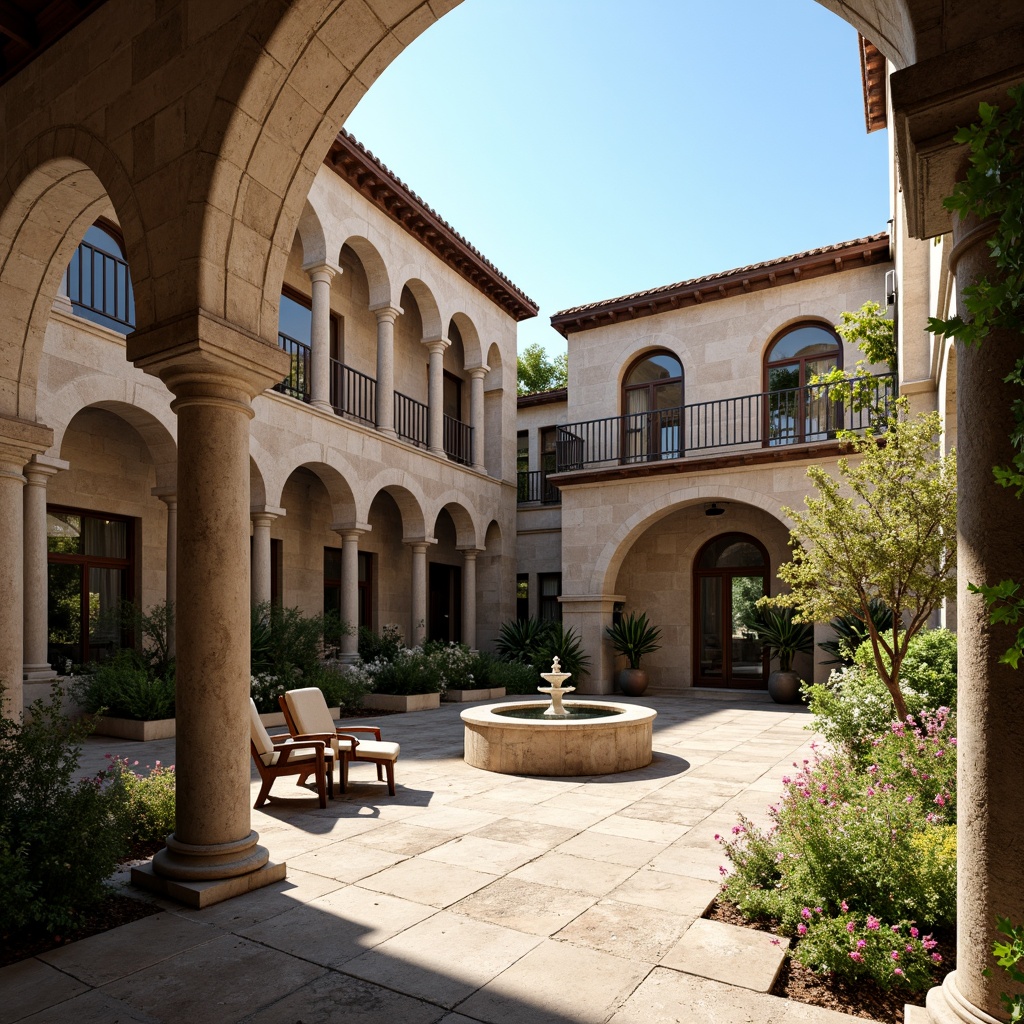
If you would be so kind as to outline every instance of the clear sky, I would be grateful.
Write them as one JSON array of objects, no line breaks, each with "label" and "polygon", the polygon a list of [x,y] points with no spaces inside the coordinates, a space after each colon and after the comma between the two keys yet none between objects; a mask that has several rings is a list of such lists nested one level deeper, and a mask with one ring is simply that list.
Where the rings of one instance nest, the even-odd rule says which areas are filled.
[{"label": "clear sky", "polygon": [[547,320],[557,310],[884,231],[888,212],[887,131],[865,134],[856,30],[812,0],[466,0],[411,44],[378,79],[350,117],[345,127],[542,308],[539,317],[519,325],[519,347],[537,341],[554,354],[565,348]]}]

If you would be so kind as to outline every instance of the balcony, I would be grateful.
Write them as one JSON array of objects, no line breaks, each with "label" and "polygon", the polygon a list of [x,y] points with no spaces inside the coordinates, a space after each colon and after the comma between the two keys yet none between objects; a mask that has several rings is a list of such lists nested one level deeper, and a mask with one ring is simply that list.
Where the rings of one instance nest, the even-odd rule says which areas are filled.
[{"label": "balcony", "polygon": [[135,329],[135,307],[129,268],[126,261],[83,240],[79,245],[70,262],[65,275],[66,293],[77,313],[122,333],[129,333]]},{"label": "balcony", "polygon": [[801,388],[766,392],[667,409],[580,422],[558,427],[555,457],[557,473],[682,459],[691,455],[715,455],[770,447],[801,445],[834,439],[840,430],[862,432],[887,418],[899,389],[895,373],[856,378],[853,384],[858,401],[844,403],[840,398],[849,393],[850,385],[811,385]]},{"label": "balcony", "polygon": [[537,503],[545,505],[557,504],[561,502],[561,495],[559,489],[549,482],[547,472],[543,470],[534,471],[518,471],[517,476],[517,504],[532,504]]}]

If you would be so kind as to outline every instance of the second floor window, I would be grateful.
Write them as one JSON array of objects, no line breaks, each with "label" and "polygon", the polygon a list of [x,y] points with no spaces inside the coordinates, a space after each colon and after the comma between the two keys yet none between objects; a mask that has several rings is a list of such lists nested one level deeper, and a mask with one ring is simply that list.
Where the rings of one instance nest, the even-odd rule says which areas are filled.
[{"label": "second floor window", "polygon": [[677,356],[666,351],[645,354],[628,369],[623,385],[623,461],[634,462],[681,457],[683,451],[682,424],[682,408],[684,401],[683,367]]},{"label": "second floor window", "polygon": [[808,389],[808,385],[815,375],[824,374],[837,367],[842,367],[842,350],[838,337],[831,328],[819,323],[802,323],[788,328],[770,345],[765,356],[766,443],[770,445],[790,444],[824,439],[834,434],[841,412],[834,403]]},{"label": "second floor window", "polygon": [[135,329],[135,306],[130,274],[123,247],[114,230],[100,221],[89,228],[69,264],[65,280],[67,293],[76,315],[123,334]]}]

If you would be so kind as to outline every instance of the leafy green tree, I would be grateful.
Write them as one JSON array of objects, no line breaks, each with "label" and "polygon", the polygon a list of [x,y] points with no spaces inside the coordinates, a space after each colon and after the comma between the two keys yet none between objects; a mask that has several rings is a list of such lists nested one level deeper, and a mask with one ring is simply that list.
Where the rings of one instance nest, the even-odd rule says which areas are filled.
[{"label": "leafy green tree", "polygon": [[[778,577],[791,586],[791,592],[762,601],[763,605],[796,608],[798,621],[825,621],[837,615],[853,616],[862,622],[873,651],[876,670],[892,697],[898,717],[905,718],[908,711],[899,686],[900,670],[910,639],[922,629],[940,601],[955,596],[956,538],[956,454],[939,455],[940,420],[937,412],[908,419],[906,398],[900,400],[884,434],[860,437],[847,433],[843,435],[857,459],[842,458],[838,462],[838,479],[816,465],[806,471],[819,496],[806,499],[807,511],[782,508],[797,524],[791,532],[792,560],[779,568]],[[894,612],[891,630],[879,629],[869,611],[872,598],[881,599]]]},{"label": "leafy green tree", "polygon": [[527,346],[517,358],[517,393],[521,395],[530,394],[566,387],[568,378],[568,353],[563,353],[550,359],[540,343],[534,343]]}]

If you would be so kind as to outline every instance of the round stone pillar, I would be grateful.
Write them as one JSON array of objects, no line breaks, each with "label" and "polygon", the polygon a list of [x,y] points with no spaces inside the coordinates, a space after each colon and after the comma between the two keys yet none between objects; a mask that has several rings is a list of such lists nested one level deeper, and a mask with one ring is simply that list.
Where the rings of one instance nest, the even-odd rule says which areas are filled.
[{"label": "round stone pillar", "polygon": [[477,628],[477,595],[476,574],[478,549],[463,549],[462,598],[462,641],[472,650],[476,650],[477,646],[476,632]]},{"label": "round stone pillar", "polygon": [[484,378],[489,369],[486,365],[468,369],[471,379],[470,402],[470,420],[472,431],[472,456],[471,461],[473,469],[482,473],[486,472],[485,463],[484,391]]},{"label": "round stone pillar", "polygon": [[270,604],[272,600],[272,581],[271,526],[275,519],[286,514],[285,509],[270,509],[264,506],[250,509],[252,525],[252,555],[251,602],[253,607],[262,604]]},{"label": "round stone pillar", "polygon": [[332,412],[330,385],[331,368],[330,363],[330,292],[332,279],[341,270],[326,263],[303,267],[311,282],[311,382],[310,405],[326,412]]},{"label": "round stone pillar", "polygon": [[175,654],[175,629],[174,610],[176,599],[177,587],[177,496],[175,492],[160,488],[153,488],[151,493],[165,504],[167,517],[166,528],[165,589],[165,600],[170,613],[168,617],[168,653]]},{"label": "round stone pillar", "polygon": [[37,455],[24,467],[24,561],[23,565],[24,605],[24,664],[23,677],[26,682],[44,682],[55,679],[57,673],[48,662],[47,652],[48,634],[48,558],[46,497],[49,478],[58,472],[69,468],[68,462]]},{"label": "round stone pillar", "polygon": [[358,583],[358,540],[371,529],[365,524],[358,527],[335,528],[342,540],[341,576],[341,599],[340,616],[342,623],[348,627],[341,637],[341,662],[348,664],[354,664],[358,659],[359,596]]},{"label": "round stone pillar", "polygon": [[[1003,579],[1024,580],[1024,503],[994,481],[992,466],[1010,464],[1014,451],[1009,439],[1014,426],[1011,404],[1020,391],[1002,382],[1020,356],[1020,336],[1007,331],[992,331],[979,347],[967,348],[957,342],[958,500],[958,722],[958,845],[957,969],[927,995],[927,1007],[933,1021],[951,1024],[986,1022],[1006,1017],[998,996],[1008,986],[991,955],[997,914],[1024,923],[1024,759],[1021,755],[1024,720],[1021,673],[998,660],[1015,639],[1017,626],[991,625],[982,597],[967,592],[968,583],[994,584]],[[960,309],[964,286],[994,272],[986,244],[992,225],[954,219],[954,246],[948,262],[956,277]]]},{"label": "round stone pillar", "polygon": [[376,372],[376,427],[382,433],[391,437],[397,436],[394,424],[394,335],[396,319],[404,311],[399,307],[386,304],[370,307],[376,317],[377,331]]},{"label": "round stone pillar", "polygon": [[433,454],[445,457],[443,427],[444,412],[443,407],[443,353],[450,343],[445,339],[437,339],[424,342],[429,352],[428,375],[428,450]]},{"label": "round stone pillar", "polygon": [[426,553],[428,546],[437,541],[430,539],[407,541],[412,551],[411,596],[411,620],[410,645],[415,646],[423,640],[426,634],[427,598],[427,564]]}]

